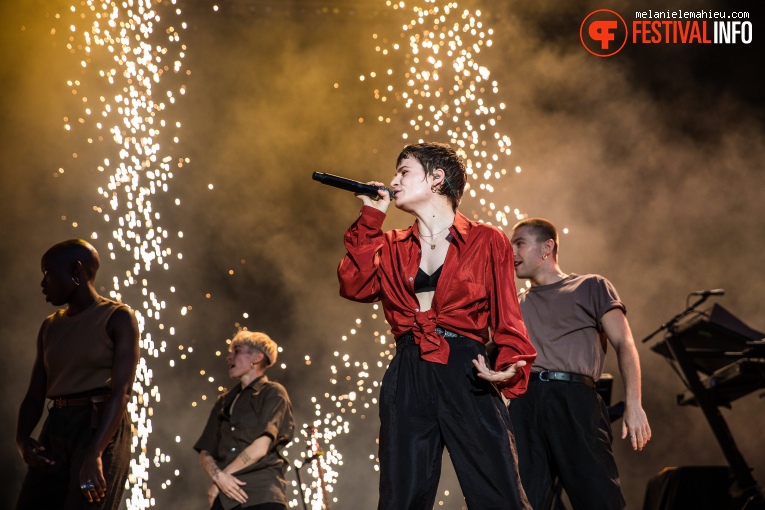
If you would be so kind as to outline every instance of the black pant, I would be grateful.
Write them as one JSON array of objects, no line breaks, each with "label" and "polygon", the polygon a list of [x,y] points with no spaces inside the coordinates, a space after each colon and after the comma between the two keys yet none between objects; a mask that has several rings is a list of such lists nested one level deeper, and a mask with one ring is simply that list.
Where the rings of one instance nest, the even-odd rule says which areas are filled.
[{"label": "black pant", "polygon": [[444,365],[421,360],[418,347],[409,334],[397,342],[397,352],[383,378],[380,399],[381,426],[379,451],[380,465],[380,491],[379,510],[431,510],[434,504],[440,476],[444,445],[448,449],[468,507],[472,510],[525,510],[530,508],[520,484],[513,436],[509,416],[500,395],[492,385],[477,377],[472,361],[480,354],[485,355],[485,347],[479,342],[465,337],[447,338],[450,348],[449,364]]},{"label": "black pant", "polygon": [[595,389],[580,383],[531,380],[526,395],[510,402],[510,413],[518,446],[518,459],[522,482],[530,502],[535,510],[545,510],[549,508],[553,499],[552,482],[558,476],[575,510],[612,510],[623,509],[626,505],[621,491],[618,472],[611,448],[612,436],[611,427],[606,406]]},{"label": "black pant", "polygon": [[[43,426],[39,439],[40,444],[45,447],[44,455],[55,461],[54,465],[41,468],[28,468],[17,503],[17,510],[74,510],[78,509],[97,510],[117,509],[121,501],[129,468],[131,437],[130,421],[125,411],[115,434],[102,455],[102,467],[107,486],[106,495],[99,503],[89,503],[80,488],[79,473],[86,448],[90,445],[96,429],[92,428],[92,406],[85,405],[58,409],[52,408]],[[104,404],[98,404],[100,410]]]},{"label": "black pant", "polygon": [[[285,506],[279,503],[264,503],[258,505],[243,507],[240,505],[235,506],[230,510],[240,510],[244,509],[251,510],[286,510]],[[220,500],[220,498],[216,498],[210,510],[225,510]]]}]

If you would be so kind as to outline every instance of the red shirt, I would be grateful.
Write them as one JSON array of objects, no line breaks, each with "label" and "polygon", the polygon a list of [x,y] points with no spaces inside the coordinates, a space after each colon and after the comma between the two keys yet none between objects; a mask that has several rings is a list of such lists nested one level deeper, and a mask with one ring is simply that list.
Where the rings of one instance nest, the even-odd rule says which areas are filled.
[{"label": "red shirt", "polygon": [[498,349],[497,370],[502,370],[522,359],[528,363],[513,378],[499,387],[507,398],[520,397],[526,390],[530,368],[537,354],[529,340],[519,307],[514,280],[513,250],[507,237],[501,230],[486,224],[470,221],[458,211],[449,232],[449,247],[430,310],[420,313],[414,289],[414,279],[419,269],[421,254],[417,222],[408,229],[383,232],[382,225],[386,215],[374,208],[363,206],[358,219],[344,235],[347,252],[338,269],[341,296],[359,302],[381,301],[393,335],[397,338],[411,330],[423,360],[446,364],[449,357],[449,343],[434,330],[437,326],[484,343],[488,342],[491,332]]}]

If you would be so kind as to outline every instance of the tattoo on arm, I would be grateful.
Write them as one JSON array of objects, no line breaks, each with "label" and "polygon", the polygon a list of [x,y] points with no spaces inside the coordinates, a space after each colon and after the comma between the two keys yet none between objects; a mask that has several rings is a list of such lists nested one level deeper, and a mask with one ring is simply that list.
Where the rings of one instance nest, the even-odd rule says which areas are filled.
[{"label": "tattoo on arm", "polygon": [[221,471],[212,456],[205,452],[205,464],[207,467],[209,472],[212,479],[217,481],[218,476]]},{"label": "tattoo on arm", "polygon": [[240,455],[240,459],[246,467],[249,463],[251,459],[251,458],[246,452],[242,452]]}]

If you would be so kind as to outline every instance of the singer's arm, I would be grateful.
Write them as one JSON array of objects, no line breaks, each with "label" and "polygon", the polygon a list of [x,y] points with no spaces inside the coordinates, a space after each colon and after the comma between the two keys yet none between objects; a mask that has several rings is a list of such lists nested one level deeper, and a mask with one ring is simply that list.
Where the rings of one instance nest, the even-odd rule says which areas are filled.
[{"label": "singer's arm", "polygon": [[[344,236],[344,241],[347,253],[338,266],[338,278],[340,286],[340,295],[345,298],[356,301],[365,302],[373,302],[379,300],[380,284],[380,254],[385,244],[385,236],[382,230],[382,225],[385,218],[385,213],[377,208],[365,205],[361,210],[360,216],[346,232]],[[367,197],[363,197],[368,201],[373,202]]]},{"label": "singer's arm", "polygon": [[486,265],[487,293],[489,297],[489,318],[493,341],[499,350],[495,366],[496,371],[503,372],[520,361],[525,363],[517,367],[515,375],[511,379],[496,381],[497,387],[507,399],[518,398],[526,392],[530,375],[531,366],[536,357],[536,351],[529,338],[521,313],[514,281],[514,268],[513,249],[506,235],[496,229],[491,231],[491,255]]}]

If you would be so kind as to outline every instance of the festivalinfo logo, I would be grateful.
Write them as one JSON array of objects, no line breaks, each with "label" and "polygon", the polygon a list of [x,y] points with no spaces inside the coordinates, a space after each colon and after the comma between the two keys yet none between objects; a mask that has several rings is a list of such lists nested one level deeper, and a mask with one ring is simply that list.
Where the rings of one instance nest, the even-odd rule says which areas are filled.
[{"label": "festivalinfo logo", "polygon": [[600,9],[587,14],[580,27],[580,39],[585,49],[590,53],[598,57],[611,57],[620,52],[627,43],[644,45],[669,44],[750,44],[753,39],[753,28],[747,11],[730,12],[707,10],[690,11],[680,10],[655,10],[636,11],[630,25],[614,10]]}]

